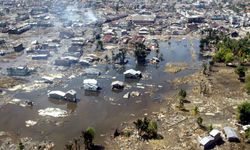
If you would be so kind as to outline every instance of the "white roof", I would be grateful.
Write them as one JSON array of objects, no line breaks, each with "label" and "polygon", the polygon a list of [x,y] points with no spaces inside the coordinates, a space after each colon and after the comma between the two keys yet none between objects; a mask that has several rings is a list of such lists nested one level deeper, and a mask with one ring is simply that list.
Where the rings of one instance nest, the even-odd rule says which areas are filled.
[{"label": "white roof", "polygon": [[111,85],[113,86],[114,85],[119,84],[117,85],[122,85],[123,87],[124,83],[121,81],[113,81]]},{"label": "white roof", "polygon": [[199,141],[201,145],[205,146],[206,144],[214,140],[214,138],[210,136],[207,136],[203,138]]},{"label": "white roof", "polygon": [[82,59],[78,62],[89,63],[90,63],[89,60],[83,59]]},{"label": "white roof", "polygon": [[32,55],[32,57],[48,57],[48,55],[46,54],[35,54],[37,55]]},{"label": "white roof", "polygon": [[95,84],[96,85],[97,84],[97,80],[93,79],[86,79],[82,81],[84,82],[82,83],[87,84]]},{"label": "white roof", "polygon": [[250,129],[250,125],[245,125],[243,126],[242,127],[245,132],[249,127]]},{"label": "white roof", "polygon": [[83,57],[83,59],[88,60],[93,60],[95,58],[88,56],[90,57]]},{"label": "white roof", "polygon": [[49,95],[54,94],[64,97],[65,96],[65,92],[59,91],[51,91],[47,94]]},{"label": "white roof", "polygon": [[52,81],[55,79],[53,77],[45,76],[43,76],[42,79]]},{"label": "white roof", "polygon": [[123,73],[126,74],[131,74],[136,75],[137,74],[141,74],[141,72],[139,71],[137,71],[133,69],[128,69],[130,70],[127,70]]},{"label": "white roof", "polygon": [[226,133],[227,138],[238,138],[238,137],[235,131],[232,127],[224,127],[225,135]]},{"label": "white roof", "polygon": [[209,135],[210,135],[214,137],[218,135],[219,133],[220,135],[220,131],[217,129],[212,129],[214,130],[210,131]]},{"label": "white roof", "polygon": [[70,56],[66,56],[61,58],[64,59],[75,60],[79,60],[78,59],[77,57]]},{"label": "white roof", "polygon": [[67,94],[68,93],[74,95],[76,94],[76,91],[74,90],[70,90],[65,93]]},{"label": "white roof", "polygon": [[143,27],[138,30],[140,31],[146,31],[150,30],[146,27]]}]

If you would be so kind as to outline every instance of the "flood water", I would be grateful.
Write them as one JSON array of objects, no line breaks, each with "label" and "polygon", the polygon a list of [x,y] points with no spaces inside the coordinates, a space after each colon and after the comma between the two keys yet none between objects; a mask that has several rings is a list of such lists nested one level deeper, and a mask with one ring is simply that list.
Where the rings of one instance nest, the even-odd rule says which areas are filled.
[{"label": "flood water", "polygon": [[[146,113],[157,111],[164,103],[163,95],[175,90],[169,81],[181,77],[194,73],[199,67],[200,58],[199,57],[199,40],[193,39],[187,39],[177,40],[173,39],[168,42],[159,42],[160,46],[160,53],[164,55],[164,60],[157,65],[153,64],[149,64],[145,66],[136,66],[133,58],[129,58],[129,63],[122,68],[118,68],[111,65],[101,65],[96,67],[103,73],[98,77],[90,77],[97,79],[102,89],[98,94],[86,93],[82,88],[83,79],[90,78],[86,76],[81,76],[71,79],[64,79],[62,84],[44,89],[30,92],[18,92],[10,93],[15,98],[32,100],[35,103],[33,108],[23,107],[13,104],[9,104],[5,105],[0,108],[0,131],[4,131],[9,132],[19,137],[31,137],[36,140],[40,140],[45,139],[53,141],[56,145],[56,149],[61,150],[67,142],[75,137],[79,137],[82,130],[90,126],[94,127],[96,130],[96,138],[95,142],[99,144],[104,144],[104,137],[100,136],[103,134],[110,135],[122,122],[132,120],[141,117]],[[78,103],[73,103],[62,101],[48,99],[47,94],[47,90],[61,90],[66,91],[72,89],[77,90]],[[47,108],[48,107],[54,107],[66,110],[70,113],[68,117],[62,118],[43,117],[38,115],[38,110]],[[163,71],[166,63],[170,63],[172,62],[183,62],[188,63],[189,67],[185,70],[174,74],[166,73]],[[125,81],[124,79],[123,72],[131,68],[142,71],[143,75],[147,77],[137,82]],[[116,80],[124,81],[132,87],[121,92],[112,92],[110,85],[110,83]],[[138,97],[131,97],[128,99],[123,99],[124,94],[132,91],[139,91],[142,95]],[[30,127],[25,126],[25,120],[33,120],[38,121],[37,125]],[[145,89],[136,88],[137,83],[141,83]],[[153,51],[147,58],[152,58],[155,54]],[[59,121],[60,125],[56,125]]]}]

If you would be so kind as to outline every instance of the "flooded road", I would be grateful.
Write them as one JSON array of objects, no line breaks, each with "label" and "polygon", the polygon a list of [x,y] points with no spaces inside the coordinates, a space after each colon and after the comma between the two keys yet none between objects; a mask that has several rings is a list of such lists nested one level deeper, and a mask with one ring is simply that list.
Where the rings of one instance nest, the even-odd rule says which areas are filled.
[{"label": "flooded road", "polygon": [[[130,62],[121,68],[111,65],[100,65],[96,67],[102,72],[101,76],[95,77],[90,77],[82,75],[72,79],[63,78],[61,85],[52,86],[45,89],[36,90],[31,92],[7,92],[15,98],[34,101],[34,105],[32,108],[19,106],[14,104],[9,104],[5,105],[0,108],[0,130],[3,131],[9,132],[18,137],[23,137],[27,136],[37,140],[45,139],[53,141],[56,145],[56,149],[61,150],[67,142],[75,137],[79,137],[82,130],[90,126],[94,127],[96,130],[96,138],[95,142],[99,144],[103,144],[104,137],[101,135],[110,135],[122,122],[142,117],[144,114],[159,110],[165,101],[163,96],[176,90],[168,81],[194,73],[200,65],[199,50],[199,40],[191,39],[193,40],[187,39],[177,40],[173,39],[168,42],[160,42],[160,51],[163,55],[164,60],[157,65],[155,64],[148,64],[145,66],[137,66],[134,61],[134,58],[128,58]],[[47,90],[60,90],[65,91],[73,89],[77,92],[79,103],[72,103],[58,100],[48,99],[47,94]],[[38,110],[47,108],[48,107],[58,108],[69,111],[69,116],[62,118],[43,117],[38,115]],[[95,78],[99,82],[102,89],[99,93],[88,93],[83,90],[82,85],[83,79],[87,78]],[[174,74],[164,72],[164,70],[166,63],[173,63],[175,62],[188,63],[188,67],[189,68]],[[143,77],[140,81],[136,82],[126,81],[123,75],[124,71],[131,68],[142,71]],[[111,82],[117,80],[124,81],[130,87],[120,92],[113,92],[111,89]],[[122,95],[132,91],[139,91],[141,96],[124,99]],[[37,121],[37,125],[30,127],[25,127],[25,120],[32,120]],[[151,52],[148,58],[155,56],[155,52]]]}]

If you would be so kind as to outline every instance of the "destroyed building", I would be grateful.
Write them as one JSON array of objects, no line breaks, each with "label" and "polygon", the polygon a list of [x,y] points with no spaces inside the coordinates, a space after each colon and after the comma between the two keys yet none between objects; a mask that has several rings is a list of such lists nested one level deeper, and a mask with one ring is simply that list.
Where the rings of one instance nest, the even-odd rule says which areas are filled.
[{"label": "destroyed building", "polygon": [[93,79],[87,79],[83,80],[83,86],[85,90],[90,91],[96,91],[100,90],[100,87],[97,80]]},{"label": "destroyed building", "polygon": [[130,69],[128,70],[123,73],[125,76],[125,78],[133,78],[137,79],[142,77],[142,73],[139,71],[137,71],[133,69]]},{"label": "destroyed building", "polygon": [[26,66],[22,67],[13,67],[7,68],[7,74],[10,76],[25,76],[29,74],[30,72],[29,68]]},{"label": "destroyed building", "polygon": [[128,23],[129,22],[132,22],[137,25],[151,25],[155,23],[156,19],[156,15],[152,15],[154,14],[150,15],[142,14],[143,15],[139,14],[134,14],[130,16],[127,18]]}]

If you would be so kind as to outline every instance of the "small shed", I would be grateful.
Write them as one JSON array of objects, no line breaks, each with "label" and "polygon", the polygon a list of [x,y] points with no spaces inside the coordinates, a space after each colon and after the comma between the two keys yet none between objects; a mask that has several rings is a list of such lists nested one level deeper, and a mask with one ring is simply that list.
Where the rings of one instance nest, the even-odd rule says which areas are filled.
[{"label": "small shed", "polygon": [[97,80],[93,79],[85,79],[84,81],[83,79],[84,88],[85,90],[90,91],[98,91],[100,88],[98,84]]},{"label": "small shed", "polygon": [[142,73],[139,71],[137,71],[133,69],[130,69],[128,70],[123,73],[125,76],[125,78],[141,78],[142,77]]},{"label": "small shed", "polygon": [[211,136],[207,136],[203,137],[203,138],[199,140],[199,142],[204,148],[205,149],[210,149],[214,147],[215,146],[215,142],[213,137]]},{"label": "small shed", "polygon": [[13,47],[15,52],[20,52],[24,50],[25,48],[24,49],[23,44],[18,44]]},{"label": "small shed", "polygon": [[70,90],[68,91],[67,91],[64,97],[66,101],[67,100],[72,102],[76,102],[77,100],[76,95],[76,91],[74,90]]},{"label": "small shed", "polygon": [[117,90],[122,89],[124,88],[124,82],[120,81],[115,81],[111,83],[112,90],[119,89]]},{"label": "small shed", "polygon": [[50,98],[57,99],[64,99],[66,93],[61,91],[50,91],[48,94],[49,99]]},{"label": "small shed", "polygon": [[7,68],[7,74],[10,76],[25,76],[29,74],[30,72],[29,68],[26,66],[22,66],[18,67],[13,67]]},{"label": "small shed", "polygon": [[235,131],[232,127],[224,127],[224,131],[227,139],[229,140],[227,141],[234,142],[239,142],[239,138]]}]

